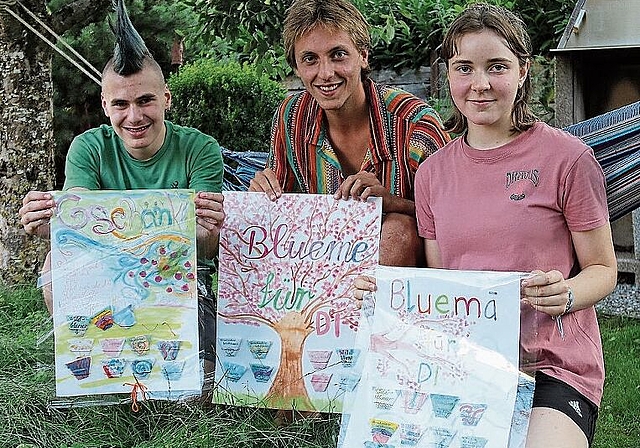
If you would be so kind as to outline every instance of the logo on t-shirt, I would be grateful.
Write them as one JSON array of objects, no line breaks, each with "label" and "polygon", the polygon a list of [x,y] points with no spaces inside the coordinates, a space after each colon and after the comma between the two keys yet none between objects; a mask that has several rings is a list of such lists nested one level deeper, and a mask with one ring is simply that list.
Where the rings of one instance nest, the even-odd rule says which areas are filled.
[{"label": "logo on t-shirt", "polygon": [[175,189],[179,188],[179,183],[178,181],[174,181],[171,185],[171,188]]},{"label": "logo on t-shirt", "polygon": [[523,200],[526,196],[526,188],[529,183],[536,187],[539,183],[539,169],[533,169],[531,170],[522,170],[507,172],[506,175],[506,183],[505,187],[507,190],[512,189],[517,190],[509,196],[510,200],[517,201]]}]

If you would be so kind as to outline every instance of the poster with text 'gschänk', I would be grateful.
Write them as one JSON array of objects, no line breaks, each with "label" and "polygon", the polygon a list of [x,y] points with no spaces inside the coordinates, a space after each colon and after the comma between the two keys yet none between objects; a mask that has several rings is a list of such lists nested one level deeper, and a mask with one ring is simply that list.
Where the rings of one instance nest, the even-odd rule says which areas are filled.
[{"label": "poster with text 'gsch\u00e4nk'", "polygon": [[56,393],[58,397],[126,393],[142,397],[157,395],[167,399],[177,399],[183,393],[200,393],[201,383],[198,338],[198,320],[194,191],[184,190],[79,191],[53,192],[56,206],[51,222],[51,272],[55,345]]}]

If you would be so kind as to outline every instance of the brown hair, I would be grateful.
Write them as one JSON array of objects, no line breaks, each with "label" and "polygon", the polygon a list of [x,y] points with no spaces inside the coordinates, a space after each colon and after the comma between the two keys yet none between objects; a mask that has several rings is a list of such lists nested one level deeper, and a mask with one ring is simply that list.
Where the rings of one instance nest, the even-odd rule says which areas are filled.
[{"label": "brown hair", "polygon": [[[371,49],[371,41],[368,22],[356,7],[347,0],[295,0],[288,9],[284,24],[283,37],[286,60],[293,69],[297,68],[295,57],[295,43],[298,39],[318,26],[323,26],[327,28],[346,32],[351,38],[356,48],[360,51]],[[368,67],[363,70],[363,79],[371,72]]]},{"label": "brown hair", "polygon": [[[448,65],[449,61],[457,52],[457,44],[460,38],[467,34],[490,30],[504,39],[508,47],[518,59],[521,68],[530,60],[532,51],[531,41],[523,21],[515,14],[505,8],[484,3],[476,3],[468,6],[453,22],[447,31],[440,49],[440,56]],[[531,81],[528,73],[523,84],[517,91],[511,115],[512,127],[512,132],[521,132],[529,128],[536,122],[537,118],[529,108],[528,103],[531,92]],[[454,104],[453,115],[444,123],[447,130],[453,133],[461,133],[467,130],[467,120]]]}]

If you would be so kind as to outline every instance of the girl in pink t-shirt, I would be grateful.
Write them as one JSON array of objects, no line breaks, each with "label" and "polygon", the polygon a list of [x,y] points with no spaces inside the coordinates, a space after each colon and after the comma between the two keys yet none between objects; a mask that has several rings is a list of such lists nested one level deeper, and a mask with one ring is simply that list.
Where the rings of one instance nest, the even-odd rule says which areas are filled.
[{"label": "girl in pink t-shirt", "polygon": [[[521,361],[523,369],[535,374],[536,384],[526,448],[587,447],[592,443],[604,380],[604,365],[598,325],[594,305],[614,289],[617,276],[616,261],[608,218],[604,175],[590,148],[573,136],[538,121],[526,104],[532,87],[530,77],[531,43],[522,21],[507,9],[485,4],[471,4],[451,25],[443,41],[441,56],[447,62],[449,87],[456,110],[446,124],[449,132],[461,135],[426,160],[417,171],[415,182],[415,201],[419,235],[425,239],[425,252],[428,266],[434,268],[533,272],[522,284]],[[375,288],[375,278],[363,276],[356,280],[356,299]]]}]

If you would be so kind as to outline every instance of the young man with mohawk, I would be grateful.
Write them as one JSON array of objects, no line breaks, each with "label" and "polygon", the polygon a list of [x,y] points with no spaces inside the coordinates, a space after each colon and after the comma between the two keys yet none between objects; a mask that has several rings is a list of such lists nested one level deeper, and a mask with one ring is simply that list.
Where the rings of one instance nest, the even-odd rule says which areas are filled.
[{"label": "young man with mohawk", "polygon": [[[217,253],[219,233],[223,220],[221,187],[223,176],[223,163],[220,148],[215,139],[195,129],[179,126],[165,120],[165,114],[171,104],[171,94],[166,84],[162,71],[129,19],[123,0],[117,0],[115,6],[117,18],[114,30],[116,41],[113,57],[107,62],[102,73],[102,108],[111,123],[87,131],[75,138],[71,144],[66,160],[64,190],[122,190],[183,188],[197,190],[195,202],[197,220],[198,282],[200,317],[200,343],[205,359],[205,371],[212,371],[215,360],[215,300],[210,289],[210,273],[206,261]],[[54,214],[55,203],[50,192],[32,191],[25,196],[19,214],[26,234],[49,238],[49,218]],[[50,283],[42,287],[47,309],[52,312],[52,293]],[[48,277],[51,267],[48,253],[42,271],[43,278]]]}]

